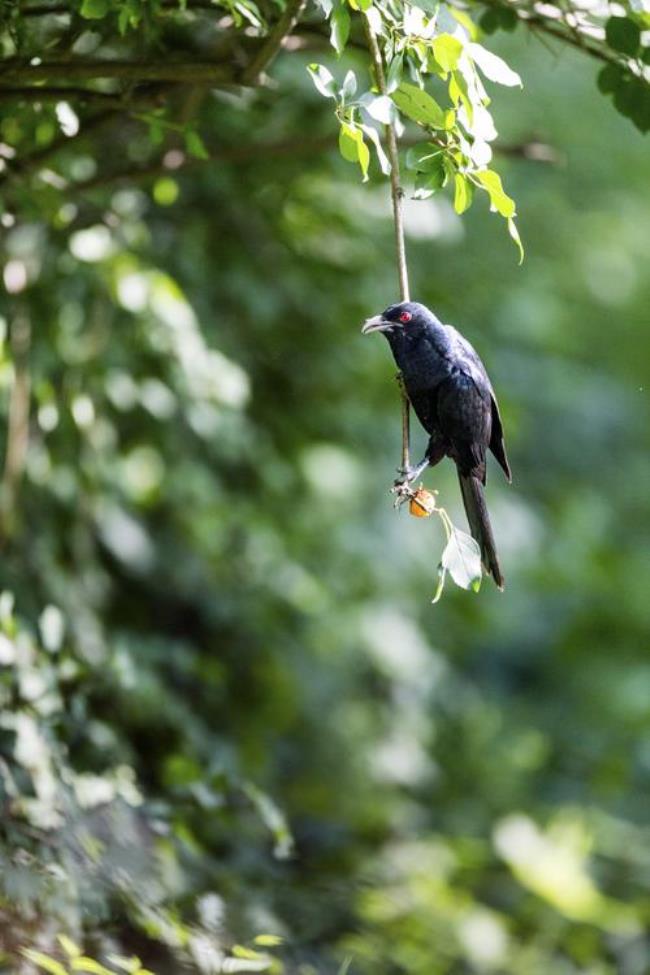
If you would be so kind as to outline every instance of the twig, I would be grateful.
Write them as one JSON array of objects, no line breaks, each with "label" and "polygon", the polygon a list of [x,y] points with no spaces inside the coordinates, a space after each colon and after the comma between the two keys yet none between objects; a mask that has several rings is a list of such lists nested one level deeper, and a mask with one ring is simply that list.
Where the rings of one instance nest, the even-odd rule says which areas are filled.
[{"label": "twig", "polygon": [[251,86],[257,85],[264,70],[268,68],[279,52],[285,39],[292,31],[296,25],[306,5],[306,0],[289,0],[283,14],[271,30],[265,42],[251,62],[242,73],[241,84]]},{"label": "twig", "polygon": [[[391,182],[391,190],[400,296],[402,301],[409,301],[409,286],[406,256],[403,217],[403,192],[400,182],[399,157],[395,127],[390,121],[385,127],[388,155],[391,168],[390,178]],[[383,61],[376,35],[369,19],[363,14],[363,23],[373,64],[377,86],[382,95],[387,94]],[[400,387],[402,411],[402,470],[407,471],[410,466],[410,406],[402,376],[398,373],[398,383]]]}]

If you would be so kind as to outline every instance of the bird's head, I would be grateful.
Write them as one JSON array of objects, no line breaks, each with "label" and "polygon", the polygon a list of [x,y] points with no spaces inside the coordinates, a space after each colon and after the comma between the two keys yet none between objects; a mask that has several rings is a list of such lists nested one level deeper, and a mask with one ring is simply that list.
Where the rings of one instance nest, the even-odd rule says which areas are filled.
[{"label": "bird's head", "polygon": [[395,337],[400,334],[414,336],[430,328],[440,324],[434,315],[423,304],[409,301],[391,305],[382,313],[366,320],[361,330],[363,335],[375,332],[385,332],[388,338]]}]

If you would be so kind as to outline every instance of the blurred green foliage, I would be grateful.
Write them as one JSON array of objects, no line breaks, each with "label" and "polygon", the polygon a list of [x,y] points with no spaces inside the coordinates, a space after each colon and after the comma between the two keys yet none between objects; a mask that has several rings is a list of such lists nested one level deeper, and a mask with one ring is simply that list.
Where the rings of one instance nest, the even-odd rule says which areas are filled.
[{"label": "blurred green foliage", "polygon": [[[647,146],[596,92],[590,65],[567,51],[560,59],[516,34],[499,47],[525,80],[527,95],[502,93],[493,111],[506,146],[536,139],[555,148],[555,165],[505,156],[501,164],[518,205],[528,256],[522,270],[483,206],[461,221],[445,197],[406,203],[413,292],[478,346],[500,395],[515,477],[511,489],[492,476],[488,489],[508,583],[506,592],[454,593],[430,607],[440,527],[393,512],[387,491],[399,453],[399,405],[387,348],[359,337],[360,322],[395,299],[392,232],[384,182],[359,186],[327,140],[332,121],[305,73],[307,54],[279,60],[274,95],[209,94],[201,108],[201,131],[214,135],[224,158],[116,185],[94,185],[70,195],[47,179],[13,188],[1,247],[6,299],[0,379],[4,457],[0,621],[0,942],[5,972],[33,972],[20,948],[58,956],[56,934],[66,933],[93,958],[136,955],[155,973],[263,970],[274,964],[291,973],[644,975],[650,955],[650,838],[646,793],[650,767],[648,363],[650,359]],[[62,156],[54,175],[90,180],[99,159],[147,152],[138,123],[127,120],[119,144],[107,132]],[[284,938],[273,962],[234,951],[262,931]],[[426,478],[461,523],[454,474],[443,466]],[[267,155],[254,151],[254,140],[290,147]]]}]

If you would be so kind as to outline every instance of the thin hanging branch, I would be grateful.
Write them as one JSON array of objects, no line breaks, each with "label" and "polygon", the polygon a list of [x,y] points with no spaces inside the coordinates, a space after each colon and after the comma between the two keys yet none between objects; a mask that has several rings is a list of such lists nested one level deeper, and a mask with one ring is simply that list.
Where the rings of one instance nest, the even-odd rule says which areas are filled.
[{"label": "thin hanging branch", "polygon": [[[403,191],[401,186],[397,138],[394,124],[390,121],[385,127],[387,149],[391,168],[390,179],[396,250],[400,295],[401,301],[409,301],[410,297],[403,220]],[[373,64],[377,86],[382,95],[387,95],[384,67],[381,53],[375,32],[369,19],[364,15],[363,20],[367,41]],[[410,468],[410,405],[401,374],[397,378],[401,393],[402,415],[402,450],[401,465],[403,472]]]}]

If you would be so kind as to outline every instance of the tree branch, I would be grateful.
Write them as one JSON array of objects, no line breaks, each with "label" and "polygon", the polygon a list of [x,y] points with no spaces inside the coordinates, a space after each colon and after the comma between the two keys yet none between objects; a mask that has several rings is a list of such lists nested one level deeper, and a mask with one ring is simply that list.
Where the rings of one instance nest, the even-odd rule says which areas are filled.
[{"label": "tree branch", "polygon": [[285,39],[295,27],[306,5],[306,0],[288,0],[287,5],[282,15],[270,32],[264,44],[242,74],[241,83],[245,85],[254,86],[258,84],[261,75],[270,65],[279,52]]},{"label": "tree branch", "polygon": [[103,59],[92,59],[44,62],[35,65],[14,60],[10,61],[0,61],[0,82],[21,83],[34,83],[53,80],[80,81],[99,79],[114,79],[128,81],[155,81],[209,84],[215,87],[226,86],[238,83],[231,70],[225,63],[204,61],[182,61],[140,62]]}]

